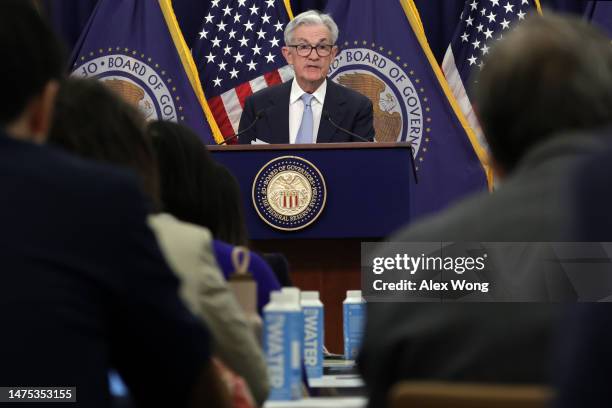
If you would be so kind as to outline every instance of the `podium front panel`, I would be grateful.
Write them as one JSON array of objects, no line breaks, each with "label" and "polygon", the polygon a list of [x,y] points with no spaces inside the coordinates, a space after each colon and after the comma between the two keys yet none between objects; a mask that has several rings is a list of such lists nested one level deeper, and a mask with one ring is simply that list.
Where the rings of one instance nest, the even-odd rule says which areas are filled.
[{"label": "podium front panel", "polygon": [[[384,148],[371,144],[359,149],[353,144],[338,145],[314,148],[305,146],[294,145],[290,147],[281,145],[276,148],[272,145],[266,148],[254,149],[216,148],[211,150],[215,160],[227,167],[238,180],[244,202],[245,215],[250,237],[255,240],[274,239],[385,237],[410,220],[410,192],[413,181],[410,159],[410,149],[405,147],[392,147]],[[302,229],[295,231],[285,231],[276,229],[265,222],[255,209],[253,198],[253,184],[257,175],[268,162],[284,156],[295,156],[306,160],[319,170],[325,182],[326,192],[324,208],[316,220]]]}]

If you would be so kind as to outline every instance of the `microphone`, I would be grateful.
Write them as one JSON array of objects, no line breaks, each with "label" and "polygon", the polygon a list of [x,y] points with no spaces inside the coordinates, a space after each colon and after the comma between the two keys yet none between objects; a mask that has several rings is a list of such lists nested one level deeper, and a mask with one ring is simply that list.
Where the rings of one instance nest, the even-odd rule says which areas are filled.
[{"label": "microphone", "polygon": [[351,136],[364,142],[372,142],[372,141],[356,134],[336,124],[331,118],[331,117],[327,111],[328,110],[323,110],[322,114],[323,118],[329,122],[333,126],[337,129]]},{"label": "microphone", "polygon": [[415,161],[414,154],[414,148],[412,145],[412,143],[408,142],[409,143],[410,151],[410,161],[413,174],[415,180],[415,184],[418,184],[418,178],[417,174]]},{"label": "microphone", "polygon": [[237,138],[241,135],[252,129],[255,125],[261,118],[265,116],[266,109],[264,109],[257,112],[254,119],[251,124],[244,129],[238,132],[230,137],[226,138],[221,142],[217,143],[217,145],[223,145]]},{"label": "microphone", "polygon": [[[334,122],[331,118],[328,112],[325,109],[322,113],[323,118],[328,121],[336,128],[341,131],[354,137],[362,141],[367,142],[372,142],[372,141],[362,137],[348,130],[341,127]],[[410,159],[413,175],[415,180],[415,184],[418,184],[418,180],[414,156],[414,149],[411,143],[410,145]]]}]

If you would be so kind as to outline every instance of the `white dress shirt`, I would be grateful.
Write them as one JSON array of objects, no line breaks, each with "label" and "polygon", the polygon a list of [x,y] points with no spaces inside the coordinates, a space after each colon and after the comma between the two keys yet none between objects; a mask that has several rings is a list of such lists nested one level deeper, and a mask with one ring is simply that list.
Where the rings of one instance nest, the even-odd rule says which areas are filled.
[{"label": "white dress shirt", "polygon": [[[293,79],[289,102],[289,143],[294,145],[301,123],[304,110],[304,103],[300,98],[305,92],[299,85],[295,79]],[[321,119],[324,101],[326,93],[327,84],[326,79],[313,94],[313,98],[311,102],[311,106],[313,117],[313,143],[316,143],[318,131]]]}]

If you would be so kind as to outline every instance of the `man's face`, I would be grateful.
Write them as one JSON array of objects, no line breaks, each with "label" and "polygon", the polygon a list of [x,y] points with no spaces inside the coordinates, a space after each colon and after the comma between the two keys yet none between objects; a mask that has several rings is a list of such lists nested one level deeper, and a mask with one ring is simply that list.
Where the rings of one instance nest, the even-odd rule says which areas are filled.
[{"label": "man's face", "polygon": [[[291,46],[283,46],[283,54],[289,64],[293,65],[296,79],[301,87],[306,91],[314,91],[324,80],[329,70],[330,65],[337,53],[337,47],[332,47],[331,34],[325,25],[301,25],[294,30]],[[308,52],[305,46],[319,46],[319,53],[311,48],[309,56],[302,56]],[[326,47],[330,55],[324,56],[318,56],[325,53]],[[302,46],[302,51],[293,46]]]}]

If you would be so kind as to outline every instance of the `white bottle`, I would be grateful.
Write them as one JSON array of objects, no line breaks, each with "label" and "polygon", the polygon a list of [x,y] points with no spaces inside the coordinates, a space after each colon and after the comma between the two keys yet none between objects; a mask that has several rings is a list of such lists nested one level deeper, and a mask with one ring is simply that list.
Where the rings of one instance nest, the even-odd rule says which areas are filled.
[{"label": "white bottle", "polygon": [[292,369],[293,381],[301,385],[302,381],[302,361],[303,357],[302,352],[302,345],[304,336],[303,329],[304,331],[303,315],[300,303],[301,296],[301,292],[299,288],[295,287],[282,287],[281,292],[288,295],[290,297],[291,301],[299,310],[299,314],[294,318],[298,320],[296,332],[294,334],[295,338],[299,341],[299,364]]},{"label": "white bottle", "polygon": [[282,287],[280,292],[290,295],[294,302],[296,302],[299,306],[301,296],[301,292],[299,288],[295,287]]},{"label": "white bottle", "polygon": [[360,348],[363,335],[365,316],[365,300],[363,299],[361,290],[348,290],[346,298],[343,303],[343,318],[344,340],[344,351],[345,359],[352,360],[356,358]]},{"label": "white bottle", "polygon": [[324,322],[324,312],[323,305],[319,298],[319,291],[303,291],[301,294],[301,304],[304,322],[304,335],[302,351],[306,372],[308,378],[321,378],[323,375]]},{"label": "white bottle", "polygon": [[293,400],[301,398],[301,378],[295,379],[295,369],[300,370],[301,364],[301,342],[299,337],[301,321],[301,311],[291,295],[277,291],[273,291],[270,296],[270,302],[263,308],[264,320],[264,334],[263,343],[267,364],[270,383],[269,400]]}]

